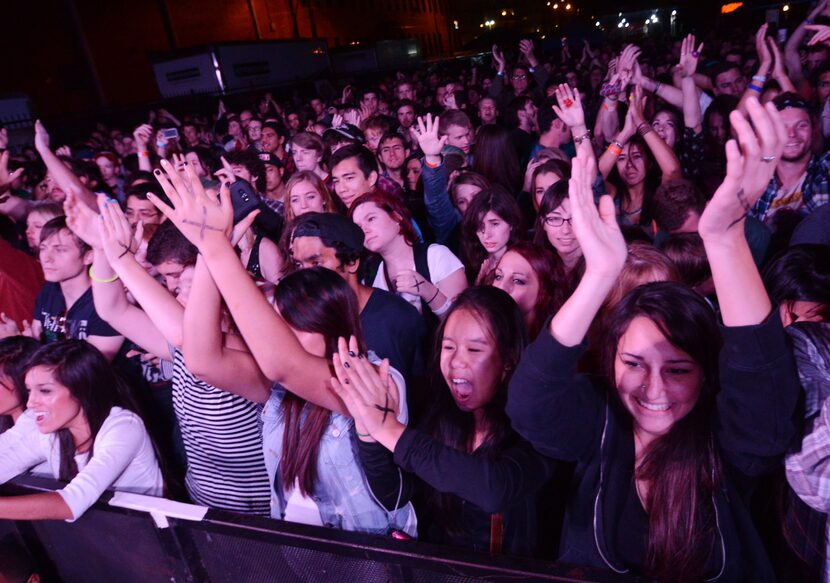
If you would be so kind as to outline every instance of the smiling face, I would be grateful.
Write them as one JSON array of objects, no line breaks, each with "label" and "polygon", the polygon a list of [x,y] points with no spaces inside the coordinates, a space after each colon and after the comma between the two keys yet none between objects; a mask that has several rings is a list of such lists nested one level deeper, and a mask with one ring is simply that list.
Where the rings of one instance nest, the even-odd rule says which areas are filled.
[{"label": "smiling face", "polygon": [[450,315],[445,325],[441,343],[440,364],[441,373],[458,407],[463,411],[474,412],[487,406],[496,394],[505,374],[504,364],[498,350],[492,333],[479,317],[466,309],[458,309]]},{"label": "smiling face", "polygon": [[670,148],[674,148],[677,140],[677,131],[675,118],[669,113],[665,111],[657,112],[652,123],[652,127],[655,131],[666,143]]},{"label": "smiling face", "polygon": [[526,318],[532,314],[535,308],[539,293],[539,279],[529,262],[519,253],[508,250],[500,260],[494,272],[493,286],[503,290],[511,296],[519,307],[522,314]]},{"label": "smiling face", "polygon": [[510,238],[511,230],[511,226],[497,214],[491,210],[486,213],[482,218],[477,231],[477,235],[480,242],[489,255],[498,257],[503,253],[507,246]]},{"label": "smiling face", "polygon": [[812,141],[812,123],[809,115],[805,110],[794,108],[786,108],[780,112],[781,118],[785,126],[787,135],[787,141],[782,156],[782,160],[790,162],[801,161],[810,156]]},{"label": "smiling face", "polygon": [[52,367],[42,366],[35,366],[26,373],[25,380],[29,395],[27,406],[33,413],[36,425],[41,433],[52,433],[65,428],[70,430],[74,436],[80,434],[89,433],[89,427],[79,401],[72,396],[69,389],[55,380]]},{"label": "smiling face", "polygon": [[394,240],[398,237],[402,237],[400,224],[393,219],[386,211],[380,208],[374,202],[367,202],[358,206],[353,213],[353,220],[363,231],[365,235],[364,247],[370,251],[380,253]]},{"label": "smiling face", "polygon": [[623,150],[616,162],[616,166],[622,179],[628,187],[637,185],[643,182],[646,178],[646,160],[644,155],[639,146],[629,143],[623,146]]},{"label": "smiling face", "polygon": [[614,365],[615,382],[620,400],[633,418],[635,431],[644,442],[667,434],[674,424],[690,413],[699,399],[703,382],[702,368],[686,353],[671,343],[652,320],[639,315],[632,320],[618,344]]}]

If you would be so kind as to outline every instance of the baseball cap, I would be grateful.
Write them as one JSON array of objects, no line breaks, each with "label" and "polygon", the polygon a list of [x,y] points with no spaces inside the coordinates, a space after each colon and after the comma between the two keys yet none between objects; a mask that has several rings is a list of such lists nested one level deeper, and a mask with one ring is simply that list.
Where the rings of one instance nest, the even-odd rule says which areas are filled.
[{"label": "baseball cap", "polygon": [[323,134],[323,139],[326,139],[326,135],[331,136],[335,134],[339,136],[358,143],[362,144],[365,142],[363,133],[358,127],[352,124],[343,124],[343,125],[327,129]]},{"label": "baseball cap", "polygon": [[259,159],[265,164],[270,164],[279,168],[285,167],[281,160],[277,156],[272,153],[266,152],[261,152],[257,154]]},{"label": "baseball cap", "polygon": [[299,237],[318,237],[324,240],[342,244],[353,252],[363,252],[364,234],[362,229],[346,217],[335,213],[319,213],[313,212],[300,215],[296,220],[290,238],[290,242]]},{"label": "baseball cap", "polygon": [[807,101],[797,94],[792,92],[785,92],[780,94],[773,99],[773,103],[779,111],[789,108],[801,109],[809,112],[811,108]]}]

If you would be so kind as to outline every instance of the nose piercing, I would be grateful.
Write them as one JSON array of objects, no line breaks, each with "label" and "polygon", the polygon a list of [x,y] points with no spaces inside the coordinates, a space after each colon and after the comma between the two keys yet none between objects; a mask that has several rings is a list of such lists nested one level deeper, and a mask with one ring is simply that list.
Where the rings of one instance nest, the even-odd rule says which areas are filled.
[{"label": "nose piercing", "polygon": [[641,384],[639,388],[642,390],[646,388],[647,385],[645,384]]}]

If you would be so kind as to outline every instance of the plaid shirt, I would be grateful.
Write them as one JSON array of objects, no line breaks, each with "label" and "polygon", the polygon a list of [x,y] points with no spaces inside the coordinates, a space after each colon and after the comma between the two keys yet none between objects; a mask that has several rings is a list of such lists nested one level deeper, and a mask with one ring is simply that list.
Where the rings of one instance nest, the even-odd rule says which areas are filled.
[{"label": "plaid shirt", "polygon": [[[825,204],[830,201],[830,151],[820,156],[813,156],[808,165],[805,178],[802,187],[802,214],[806,214]],[[766,190],[752,209],[749,214],[767,223],[773,215],[775,198],[782,185],[778,177],[774,175]]]},{"label": "plaid shirt", "polygon": [[[816,419],[811,432],[804,437],[800,451],[786,457],[786,473],[789,484],[802,500],[811,507],[823,513],[830,511],[830,399],[824,402],[820,415]],[[830,581],[830,552],[825,557],[823,582]],[[829,520],[825,532],[825,546],[830,540]]]}]

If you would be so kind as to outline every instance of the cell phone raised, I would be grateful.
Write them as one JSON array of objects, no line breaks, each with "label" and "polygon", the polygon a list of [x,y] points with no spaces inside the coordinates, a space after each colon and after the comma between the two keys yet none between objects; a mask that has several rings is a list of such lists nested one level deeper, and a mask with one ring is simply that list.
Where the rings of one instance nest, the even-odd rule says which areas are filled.
[{"label": "cell phone raised", "polygon": [[161,131],[162,136],[168,140],[168,141],[173,140],[179,140],[179,133],[177,128],[162,128]]},{"label": "cell phone raised", "polygon": [[244,218],[251,212],[260,207],[260,198],[253,188],[250,183],[243,179],[237,178],[231,185],[230,189],[233,212],[233,223],[236,224]]}]

